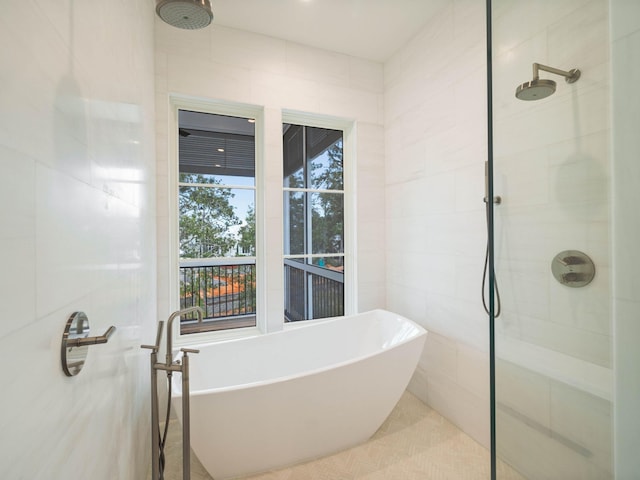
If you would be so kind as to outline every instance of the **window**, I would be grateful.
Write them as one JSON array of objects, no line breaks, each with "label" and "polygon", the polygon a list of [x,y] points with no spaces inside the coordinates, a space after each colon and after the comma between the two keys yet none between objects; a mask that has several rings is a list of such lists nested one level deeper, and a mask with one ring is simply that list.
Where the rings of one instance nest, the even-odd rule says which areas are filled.
[{"label": "window", "polygon": [[345,263],[343,151],[343,131],[298,125],[285,123],[283,127],[284,257],[285,322],[331,317],[344,314],[344,267]]},{"label": "window", "polygon": [[255,219],[256,178],[255,171],[255,131],[253,119],[184,110],[178,110],[178,158],[179,172],[178,195],[180,309],[199,305],[205,312],[203,324],[197,324],[195,315],[181,319],[181,334],[243,327],[256,325],[256,250]]}]

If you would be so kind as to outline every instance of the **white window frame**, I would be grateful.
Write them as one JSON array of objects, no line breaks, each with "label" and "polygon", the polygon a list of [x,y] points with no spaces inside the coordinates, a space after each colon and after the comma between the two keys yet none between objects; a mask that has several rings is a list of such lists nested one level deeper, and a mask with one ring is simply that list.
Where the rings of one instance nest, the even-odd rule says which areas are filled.
[{"label": "white window frame", "polygon": [[[354,315],[358,311],[357,294],[357,238],[356,197],[356,126],[355,122],[341,118],[289,110],[284,110],[282,114],[282,123],[337,130],[343,131],[343,179],[344,213],[344,316]],[[307,322],[320,321],[327,319],[312,319],[298,322],[285,323],[284,328],[293,328]],[[295,256],[283,254],[282,263],[286,260]],[[282,192],[292,190],[281,187]],[[320,257],[326,255],[314,255]]]},{"label": "white window frame", "polygon": [[[327,320],[321,319],[284,323],[283,229],[284,225],[282,171],[282,123],[288,123],[343,131],[344,233],[344,315],[353,315],[358,311],[357,278],[356,157],[356,125],[354,121],[336,117],[289,110],[282,110],[220,100],[205,99],[172,93],[169,97],[168,169],[169,263],[169,307],[172,312],[179,309],[179,248],[178,191],[179,178],[178,151],[178,111],[183,110],[255,119],[256,173],[256,327],[251,327],[181,335],[178,322],[174,322],[174,336],[176,345],[188,345],[208,343],[258,335],[296,327],[303,323]],[[281,217],[276,222],[273,217],[276,210]],[[277,238],[281,239],[278,249],[273,242]],[[274,204],[266,208],[266,197]],[[265,155],[268,143],[270,156]],[[267,224],[268,212],[271,218]],[[271,248],[267,251],[268,240]],[[279,181],[275,176],[278,171]]]},{"label": "white window frame", "polygon": [[259,334],[266,331],[265,311],[266,295],[264,244],[264,176],[263,172],[264,118],[264,111],[262,107],[216,100],[202,99],[178,95],[169,95],[169,169],[168,173],[169,213],[169,252],[170,272],[169,301],[170,311],[175,311],[180,309],[179,298],[179,230],[178,207],[179,172],[178,143],[179,111],[183,110],[245,118],[255,118],[255,169],[256,261],[256,327],[249,327],[226,330],[186,334],[180,334],[179,322],[175,322],[173,333],[176,345],[185,345],[205,343]]}]

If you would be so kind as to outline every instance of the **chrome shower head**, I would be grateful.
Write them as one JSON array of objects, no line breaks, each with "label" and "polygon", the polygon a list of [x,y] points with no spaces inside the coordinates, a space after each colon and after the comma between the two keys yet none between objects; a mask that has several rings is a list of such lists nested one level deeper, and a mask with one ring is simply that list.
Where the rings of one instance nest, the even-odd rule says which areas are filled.
[{"label": "chrome shower head", "polygon": [[556,89],[556,82],[551,80],[539,78],[539,70],[545,71],[559,75],[564,76],[567,83],[574,83],[580,78],[581,72],[577,69],[573,69],[569,71],[565,71],[539,64],[534,62],[533,67],[533,81],[526,82],[517,87],[515,94],[516,98],[527,101],[537,100],[545,98],[553,94]]},{"label": "chrome shower head", "polygon": [[556,89],[556,82],[551,80],[541,79],[535,79],[531,81],[521,84],[516,90],[515,94],[518,99],[528,101],[543,99],[553,94]]},{"label": "chrome shower head", "polygon": [[213,21],[213,15],[210,0],[157,0],[156,12],[163,21],[178,28],[187,29],[199,29],[207,26]]}]

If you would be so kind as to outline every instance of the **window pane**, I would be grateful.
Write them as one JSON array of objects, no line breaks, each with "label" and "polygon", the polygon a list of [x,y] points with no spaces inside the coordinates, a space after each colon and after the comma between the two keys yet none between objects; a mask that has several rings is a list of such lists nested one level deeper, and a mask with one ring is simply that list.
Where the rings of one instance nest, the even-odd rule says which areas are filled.
[{"label": "window pane", "polygon": [[311,305],[314,319],[325,318],[329,317],[340,316],[344,314],[344,286],[343,281],[336,280],[323,275],[317,275],[313,274],[311,277]]},{"label": "window pane", "polygon": [[305,254],[305,194],[302,192],[284,192],[285,214],[285,238],[284,253],[290,255]]},{"label": "window pane", "polygon": [[[188,264],[180,266],[180,309],[195,306],[201,307],[205,311],[203,324],[196,323],[197,317],[195,313],[184,317],[180,322],[184,333],[188,333],[206,330],[212,330],[250,326],[255,326],[256,300],[256,287],[255,264],[251,259],[245,263],[226,264],[222,261],[211,261],[206,265],[196,265]],[[229,320],[232,316],[236,320]]]},{"label": "window pane", "polygon": [[340,139],[309,162],[310,188],[314,189],[337,190],[343,190],[343,183],[342,142]]},{"label": "window pane", "polygon": [[179,199],[180,308],[197,305],[205,310],[204,323],[197,323],[194,316],[181,319],[181,333],[190,333],[256,325],[255,258],[230,259],[225,257],[254,257],[256,250],[255,219],[255,126],[252,119],[180,110],[178,135],[179,155]]},{"label": "window pane", "polygon": [[284,181],[283,186],[290,188],[304,188],[304,136],[303,127],[296,125],[284,124],[283,149],[284,156],[283,163],[283,175]]},{"label": "window pane", "polygon": [[[344,315],[344,288],[343,275],[330,269],[320,268],[306,264],[297,263],[290,260],[285,260],[284,267],[285,289],[285,317],[288,322]],[[339,260],[331,257],[331,261]],[[325,265],[329,259],[325,259]]]},{"label": "window pane", "polygon": [[309,195],[312,207],[312,217],[311,221],[312,239],[312,254],[337,253],[344,253],[344,215],[343,194],[321,193],[314,193]]},{"label": "window pane", "polygon": [[179,115],[179,170],[181,174],[202,174],[220,180],[224,183],[245,185],[245,183],[230,182],[220,177],[246,177],[250,179],[255,178],[255,124],[248,121],[251,119],[180,110]]},{"label": "window pane", "polygon": [[287,188],[304,188],[304,177],[303,170],[301,169],[292,173],[284,178],[284,186]]},{"label": "window pane", "polygon": [[241,222],[237,227],[237,247],[235,252],[235,256],[256,256],[256,228],[255,205],[255,193],[253,190],[233,189],[235,196],[234,200],[232,204],[234,211]]},{"label": "window pane", "polygon": [[284,268],[285,298],[285,317],[286,321],[298,321],[308,319],[306,315],[306,293],[307,289],[305,284],[306,275],[303,264],[296,265],[297,262],[285,261]]},{"label": "window pane", "polygon": [[180,123],[179,134],[179,161],[180,183],[210,183],[255,186],[255,125],[249,119],[181,110],[179,114]]},{"label": "window pane", "polygon": [[314,257],[310,259],[312,265],[316,266],[339,273],[343,273],[344,269],[344,257]]},{"label": "window pane", "polygon": [[180,236],[180,258],[191,258],[231,257],[255,254],[255,215],[253,206],[255,194],[253,190],[219,188],[211,187],[189,187],[183,186],[179,188]]},{"label": "window pane", "polygon": [[342,131],[288,124],[284,124],[283,132],[284,169],[283,173],[285,230],[284,235],[284,255],[295,255],[300,257],[284,259],[285,291],[285,321],[294,321],[340,315],[344,314],[344,259],[341,255],[344,251],[344,196]]}]

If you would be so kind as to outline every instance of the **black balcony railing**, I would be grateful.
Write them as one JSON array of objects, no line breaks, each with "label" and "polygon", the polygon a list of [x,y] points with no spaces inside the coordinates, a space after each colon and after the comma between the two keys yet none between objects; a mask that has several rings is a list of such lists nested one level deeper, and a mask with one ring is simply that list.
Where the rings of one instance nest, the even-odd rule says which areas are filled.
[{"label": "black balcony railing", "polygon": [[340,316],[344,314],[344,286],[343,273],[338,271],[290,260],[285,260],[284,270],[285,284],[285,321],[296,321]]},{"label": "black balcony railing", "polygon": [[[198,305],[205,311],[203,324],[197,324],[196,314],[186,315],[181,320],[181,330],[182,334],[243,327],[256,325],[256,268],[255,263],[227,261],[205,260],[197,262],[191,260],[180,265],[180,309]],[[344,315],[344,285],[342,272],[291,260],[285,260],[285,321],[293,321],[331,317]]]},{"label": "black balcony railing", "polygon": [[194,325],[196,318],[195,314],[186,316],[181,320],[183,333],[249,326],[255,326],[256,300],[256,284],[255,263],[221,264],[217,262],[209,262],[205,265],[186,264],[180,265],[180,308],[199,306],[205,311],[203,325]]}]

